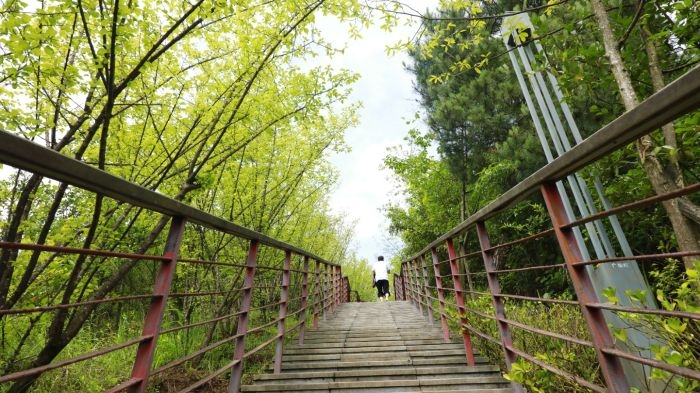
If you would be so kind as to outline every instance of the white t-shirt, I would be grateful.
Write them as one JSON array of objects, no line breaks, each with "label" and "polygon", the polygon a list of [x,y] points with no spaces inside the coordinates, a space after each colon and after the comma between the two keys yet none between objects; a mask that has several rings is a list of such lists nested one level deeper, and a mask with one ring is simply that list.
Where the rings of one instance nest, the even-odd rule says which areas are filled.
[{"label": "white t-shirt", "polygon": [[375,280],[388,280],[388,266],[386,261],[376,261],[373,266],[373,270],[375,273]]}]

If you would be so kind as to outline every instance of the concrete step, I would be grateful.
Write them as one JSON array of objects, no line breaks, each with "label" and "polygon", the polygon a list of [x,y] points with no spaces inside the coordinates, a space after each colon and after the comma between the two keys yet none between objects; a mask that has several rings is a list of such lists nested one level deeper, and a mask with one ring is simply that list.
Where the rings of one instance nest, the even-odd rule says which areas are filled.
[{"label": "concrete step", "polygon": [[381,303],[343,304],[323,322],[318,330],[307,332],[303,344],[291,344],[284,348],[282,373],[258,375],[253,384],[242,386],[242,392],[312,392],[343,393],[393,393],[426,392],[437,393],[458,392],[481,393],[501,393],[512,392],[509,382],[502,377],[498,367],[488,364],[486,359],[477,356],[475,366],[467,367],[464,345],[460,342],[446,342],[440,330],[433,324],[429,324],[420,313],[407,302],[387,302]]},{"label": "concrete step", "polygon": [[352,369],[346,370],[305,372],[285,372],[277,374],[263,374],[256,377],[256,382],[263,381],[280,381],[284,383],[315,382],[322,382],[360,380],[380,380],[387,379],[387,377],[405,379],[453,378],[465,376],[490,376],[499,375],[499,371],[498,367],[491,365],[477,365],[475,366],[427,367],[405,367],[377,368],[370,373],[365,370]]},{"label": "concrete step", "polygon": [[460,378],[401,379],[367,380],[343,382],[335,381],[327,382],[273,383],[246,385],[242,388],[242,392],[272,392],[309,391],[316,392],[320,391],[331,392],[410,392],[427,392],[446,391],[453,392],[464,391],[472,393],[479,391],[484,392],[512,392],[508,385],[503,383],[503,379],[499,377],[464,377]]}]

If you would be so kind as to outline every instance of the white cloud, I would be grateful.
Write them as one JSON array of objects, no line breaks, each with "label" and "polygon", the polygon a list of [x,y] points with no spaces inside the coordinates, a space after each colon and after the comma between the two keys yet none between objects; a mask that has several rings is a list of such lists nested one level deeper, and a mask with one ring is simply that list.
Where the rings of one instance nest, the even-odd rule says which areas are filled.
[{"label": "white cloud", "polygon": [[[363,38],[357,41],[349,41],[345,29],[328,18],[319,21],[319,26],[327,39],[337,44],[347,41],[348,45],[344,54],[333,59],[333,67],[349,69],[362,75],[353,88],[351,99],[364,102],[360,112],[360,125],[346,132],[346,141],[353,151],[331,157],[331,161],[340,171],[340,184],[331,196],[331,207],[336,214],[345,214],[350,222],[356,222],[354,247],[360,257],[373,260],[379,255],[391,256],[396,244],[387,240],[388,223],[379,209],[394,197],[395,188],[389,171],[380,169],[388,148],[400,144],[410,127],[404,119],[412,119],[419,108],[416,94],[413,90],[413,76],[403,68],[403,63],[408,61],[407,55],[388,56],[385,50],[386,46],[411,37],[417,27],[400,26],[390,34],[374,26],[362,32]],[[418,9],[436,5],[437,1],[428,2],[416,0]]]}]

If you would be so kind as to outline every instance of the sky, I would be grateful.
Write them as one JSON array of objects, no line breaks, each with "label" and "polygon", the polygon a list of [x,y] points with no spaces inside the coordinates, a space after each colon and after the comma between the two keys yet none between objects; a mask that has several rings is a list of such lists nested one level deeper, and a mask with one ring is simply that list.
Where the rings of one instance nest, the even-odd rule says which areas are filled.
[{"label": "sky", "polygon": [[[392,179],[390,170],[382,169],[382,160],[387,154],[387,149],[404,143],[403,139],[411,127],[426,128],[423,122],[406,126],[406,119],[413,119],[416,112],[420,110],[417,93],[413,90],[413,75],[404,69],[404,62],[408,63],[408,56],[404,54],[390,56],[386,54],[386,46],[411,37],[418,26],[409,27],[401,25],[389,34],[376,27],[363,31],[363,38],[358,41],[348,41],[344,55],[334,58],[332,64],[361,74],[361,78],[353,86],[352,101],[362,101],[363,106],[359,112],[360,121],[357,127],[346,130],[346,142],[352,152],[332,155],[331,161],[340,173],[339,183],[329,199],[333,214],[344,215],[348,223],[354,223],[354,240],[351,246],[360,258],[365,258],[371,262],[380,254],[390,259],[402,244],[398,238],[391,239],[388,233],[388,222],[380,208],[391,201],[399,201],[395,195],[397,185]],[[345,29],[333,23],[321,23],[323,33],[346,41]],[[428,7],[433,8],[437,0],[414,0],[406,2],[422,12]]]}]

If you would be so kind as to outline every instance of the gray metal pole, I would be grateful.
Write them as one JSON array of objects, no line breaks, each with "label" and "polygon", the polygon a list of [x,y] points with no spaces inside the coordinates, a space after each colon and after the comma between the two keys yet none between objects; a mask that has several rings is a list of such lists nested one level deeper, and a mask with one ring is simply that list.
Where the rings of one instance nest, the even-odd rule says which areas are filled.
[{"label": "gray metal pole", "polygon": [[[548,162],[554,161],[553,146],[557,157],[572,149],[571,138],[577,144],[583,141],[580,132],[555,78],[551,73],[536,71],[532,64],[538,63],[532,48],[544,54],[542,47],[538,42],[530,43],[520,41],[517,29],[530,29],[530,33],[534,32],[534,27],[526,14],[515,14],[504,19],[503,38],[519,83],[535,126],[536,131]],[[602,291],[610,286],[616,288],[621,304],[628,306],[636,306],[624,296],[625,292],[642,290],[646,292],[646,307],[655,308],[656,304],[651,292],[636,262],[632,259],[624,262],[607,264],[587,268],[594,288],[599,297]],[[569,200],[569,191],[574,198],[576,209],[582,218],[597,213],[597,205],[587,183],[582,176],[577,173],[567,176],[565,184],[562,180],[556,184],[564,209],[570,220],[575,220],[577,216]],[[616,250],[601,219],[584,224],[589,242],[585,242],[579,228],[575,228],[574,236],[584,260],[590,260],[587,243],[593,248],[597,259],[616,257]],[[628,338],[632,344],[629,349],[639,351],[642,355],[652,357],[649,349],[652,341],[645,333],[631,328],[612,312],[605,312],[605,318],[609,323],[619,328],[627,328]],[[644,391],[647,386],[648,367],[625,360],[623,363],[631,383]],[[608,218],[623,255],[633,257],[632,251],[617,218],[613,215]],[[593,181],[601,207],[606,210],[612,207],[605,197],[603,187],[599,179],[595,176]],[[545,134],[542,123],[547,129]],[[528,84],[523,74],[527,75]]]}]

